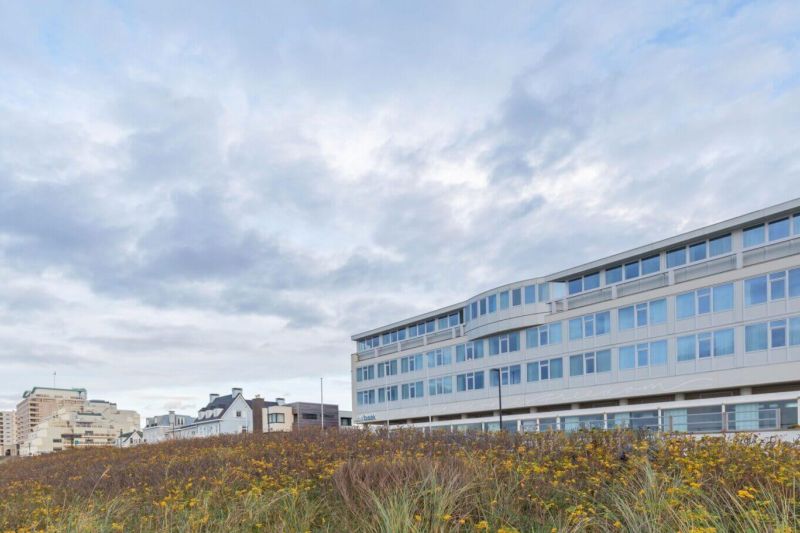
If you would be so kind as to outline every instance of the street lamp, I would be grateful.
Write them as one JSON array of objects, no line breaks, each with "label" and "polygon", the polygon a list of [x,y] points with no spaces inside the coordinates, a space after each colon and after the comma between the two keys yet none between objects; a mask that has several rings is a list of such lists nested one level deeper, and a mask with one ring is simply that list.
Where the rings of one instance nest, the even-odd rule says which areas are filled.
[{"label": "street lamp", "polygon": [[499,428],[502,432],[503,427],[502,410],[502,378],[500,368],[491,369],[491,372],[496,372],[498,380],[498,388],[499,418]]}]

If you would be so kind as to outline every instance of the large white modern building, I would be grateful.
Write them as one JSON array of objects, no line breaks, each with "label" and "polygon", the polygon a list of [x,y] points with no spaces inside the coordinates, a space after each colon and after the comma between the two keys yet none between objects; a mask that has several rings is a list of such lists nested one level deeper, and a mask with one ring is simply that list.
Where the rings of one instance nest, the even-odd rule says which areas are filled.
[{"label": "large white modern building", "polygon": [[353,335],[358,350],[352,356],[352,388],[355,422],[455,429],[497,429],[501,392],[503,424],[509,430],[573,429],[583,427],[632,427],[708,433],[727,431],[786,431],[797,426],[800,391],[800,203],[798,199],[555,273],[498,287],[453,305]]}]

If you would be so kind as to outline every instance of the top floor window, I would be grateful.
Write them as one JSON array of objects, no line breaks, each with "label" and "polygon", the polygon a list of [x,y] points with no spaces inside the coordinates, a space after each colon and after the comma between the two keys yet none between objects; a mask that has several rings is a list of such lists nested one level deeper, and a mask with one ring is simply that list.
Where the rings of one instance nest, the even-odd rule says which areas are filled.
[{"label": "top floor window", "polygon": [[791,217],[787,216],[770,222],[766,224],[760,224],[745,228],[742,237],[742,244],[744,248],[754,247],[762,244],[767,241],[774,241],[790,237],[793,233],[795,236],[800,235],[800,213]]},{"label": "top floor window", "polygon": [[535,303],[536,299],[536,285],[529,285],[524,287],[525,304]]},{"label": "top floor window", "polygon": [[695,262],[731,252],[732,248],[732,239],[731,234],[727,234],[705,241],[697,242],[687,246],[683,246],[667,251],[666,256],[666,264],[667,268],[672,268],[681,266],[689,262]]}]

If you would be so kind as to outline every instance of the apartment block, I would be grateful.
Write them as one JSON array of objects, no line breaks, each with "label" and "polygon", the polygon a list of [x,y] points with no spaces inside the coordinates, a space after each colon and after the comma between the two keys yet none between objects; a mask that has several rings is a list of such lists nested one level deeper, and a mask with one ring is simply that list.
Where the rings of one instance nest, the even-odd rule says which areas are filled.
[{"label": "apartment block", "polygon": [[62,407],[81,406],[86,402],[87,396],[86,388],[73,388],[69,389],[45,387],[34,387],[29,391],[25,391],[21,402],[16,407],[16,436],[17,444],[21,445],[40,422],[51,416]]},{"label": "apartment block", "polygon": [[0,411],[0,456],[7,456],[16,455],[16,428],[15,411]]},{"label": "apartment block", "polygon": [[121,434],[130,434],[140,429],[140,417],[135,411],[118,409],[115,403],[98,400],[88,400],[79,404],[69,403],[62,406],[49,416],[37,424],[21,444],[19,450],[21,456],[37,455],[79,447],[114,446]]},{"label": "apartment block", "polygon": [[628,427],[699,433],[754,431],[785,435],[797,426],[800,391],[800,198],[555,273],[500,286],[436,310],[352,335],[357,351],[351,355],[354,417],[360,423],[460,430],[497,430],[502,416],[504,430],[517,431],[570,430],[589,427]]}]

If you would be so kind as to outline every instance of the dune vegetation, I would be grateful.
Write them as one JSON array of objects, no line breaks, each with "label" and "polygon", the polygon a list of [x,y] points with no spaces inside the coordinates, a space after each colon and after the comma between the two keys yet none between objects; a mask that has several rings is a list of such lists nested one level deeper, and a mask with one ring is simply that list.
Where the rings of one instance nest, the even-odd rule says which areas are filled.
[{"label": "dune vegetation", "polygon": [[800,479],[800,444],[741,437],[730,439],[648,434],[626,431],[524,434],[424,434],[411,430],[380,434],[354,430],[231,436],[170,442],[127,449],[102,448],[66,451],[54,455],[0,462],[0,532],[66,531],[89,532],[213,531],[328,532],[543,532],[564,531],[697,532],[758,531],[787,532],[800,530],[798,483]]}]

